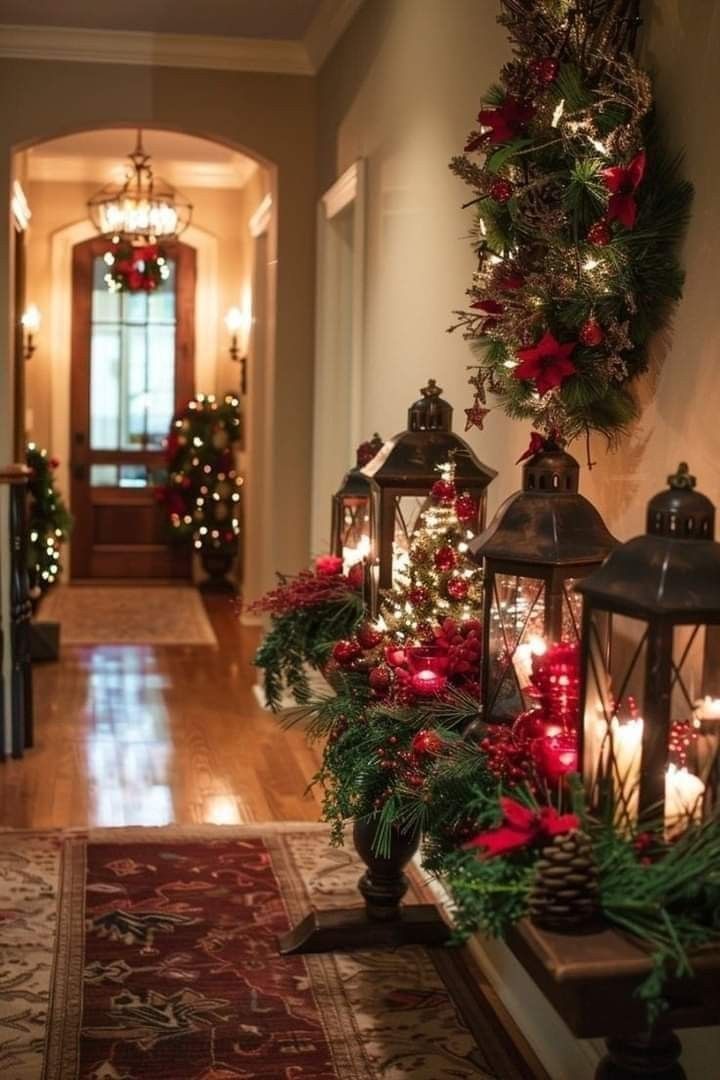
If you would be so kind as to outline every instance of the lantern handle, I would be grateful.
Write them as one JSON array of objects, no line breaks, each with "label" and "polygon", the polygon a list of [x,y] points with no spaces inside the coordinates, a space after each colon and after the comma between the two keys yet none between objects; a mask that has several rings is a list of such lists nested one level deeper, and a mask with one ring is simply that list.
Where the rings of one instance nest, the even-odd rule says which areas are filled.
[{"label": "lantern handle", "polygon": [[691,490],[696,487],[696,477],[689,473],[689,465],[685,462],[681,462],[678,466],[676,473],[668,477],[667,481],[670,487],[674,489],[680,489]]}]

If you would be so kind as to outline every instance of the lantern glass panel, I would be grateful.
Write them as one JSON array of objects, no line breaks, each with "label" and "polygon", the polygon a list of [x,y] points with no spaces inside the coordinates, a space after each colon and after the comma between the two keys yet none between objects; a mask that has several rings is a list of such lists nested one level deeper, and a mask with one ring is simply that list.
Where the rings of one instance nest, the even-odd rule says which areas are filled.
[{"label": "lantern glass panel", "polygon": [[494,719],[513,718],[524,708],[521,692],[529,686],[532,669],[532,654],[545,650],[545,582],[540,579],[500,573],[492,575],[492,592],[490,610],[488,683],[488,715]]},{"label": "lantern glass panel", "polygon": [[428,505],[427,492],[416,495],[396,496],[395,502],[393,544],[392,553],[392,586],[407,584],[409,568],[409,551],[413,533],[420,523],[420,515]]},{"label": "lantern glass panel", "polygon": [[[583,767],[592,806],[598,807],[610,798],[618,826],[634,828],[641,813],[653,814],[653,805],[641,804],[641,783],[650,780],[658,794],[654,807],[659,815],[663,798],[666,835],[671,836],[682,830],[690,819],[699,820],[710,812],[717,801],[720,734],[720,701],[703,692],[707,627],[697,624],[676,626],[669,628],[667,665],[654,642],[654,628],[643,620],[595,609],[590,617],[587,653]],[[667,672],[668,696],[662,696],[663,669]],[[667,709],[658,709],[658,701],[667,701]]]},{"label": "lantern glass panel", "polygon": [[342,555],[344,567],[346,571],[353,565],[368,557],[370,550],[370,502],[368,497],[348,496],[343,496],[341,501],[339,554]]}]

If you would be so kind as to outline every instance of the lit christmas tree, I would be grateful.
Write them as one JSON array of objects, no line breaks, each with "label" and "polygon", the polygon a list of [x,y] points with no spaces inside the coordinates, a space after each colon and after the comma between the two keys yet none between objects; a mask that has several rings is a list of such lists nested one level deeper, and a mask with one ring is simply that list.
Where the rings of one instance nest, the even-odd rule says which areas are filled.
[{"label": "lit christmas tree", "polygon": [[69,536],[73,521],[55,486],[54,471],[59,464],[56,458],[48,458],[47,451],[39,449],[35,443],[28,443],[26,450],[26,464],[31,471],[28,487],[29,492],[27,564],[31,599],[35,605],[40,598],[57,580],[62,570],[60,548]]},{"label": "lit christmas tree", "polygon": [[468,543],[475,535],[469,525],[478,518],[475,500],[467,492],[459,492],[456,486],[454,462],[449,462],[439,467],[440,477],[432,487],[427,505],[420,515],[420,522],[411,539],[405,576],[386,597],[382,607],[382,618],[389,632],[399,641],[432,640],[437,634],[435,628],[446,620],[465,621],[482,608],[482,571],[467,555]]},{"label": "lit christmas tree", "polygon": [[240,528],[240,489],[244,481],[236,472],[234,449],[241,437],[241,416],[238,397],[227,393],[220,402],[212,395],[199,394],[174,420],[166,448],[168,475],[167,484],[157,492],[158,500],[165,505],[172,534],[175,539],[189,541],[200,554],[233,556],[237,551]]}]

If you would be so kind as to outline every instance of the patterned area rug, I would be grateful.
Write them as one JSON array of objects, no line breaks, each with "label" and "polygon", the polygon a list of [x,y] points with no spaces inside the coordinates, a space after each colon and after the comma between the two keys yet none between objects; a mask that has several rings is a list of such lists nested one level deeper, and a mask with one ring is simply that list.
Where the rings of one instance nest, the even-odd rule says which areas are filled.
[{"label": "patterned area rug", "polygon": [[[354,899],[359,867],[349,853],[329,848],[324,827],[271,825],[259,828],[121,829],[76,833],[0,833],[0,1075],[5,1080],[451,1080],[528,1080],[544,1076],[506,1017],[499,1012],[461,950],[417,948],[284,958],[277,953],[276,936],[315,905],[334,906]],[[427,901],[421,884],[414,891]]]},{"label": "patterned area rug", "polygon": [[154,645],[217,645],[217,641],[200,596],[195,588],[187,586],[59,586],[46,597],[41,606],[40,619],[61,622],[61,643],[69,645],[109,644]]}]

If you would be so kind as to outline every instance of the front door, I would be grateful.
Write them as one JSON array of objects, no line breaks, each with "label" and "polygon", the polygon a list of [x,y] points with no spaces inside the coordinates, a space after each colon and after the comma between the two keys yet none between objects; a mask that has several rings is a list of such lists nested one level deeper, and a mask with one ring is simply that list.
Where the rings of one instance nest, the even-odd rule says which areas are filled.
[{"label": "front door", "polygon": [[185,404],[193,395],[195,250],[179,242],[165,245],[170,276],[153,292],[110,292],[105,281],[107,241],[94,239],[75,246],[73,257],[72,369],[71,384],[71,501],[75,524],[72,538],[71,569],[73,579],[136,579],[189,577],[190,554],[167,545],[163,512],[154,496],[154,487],[164,479],[164,443],[174,411]]}]

